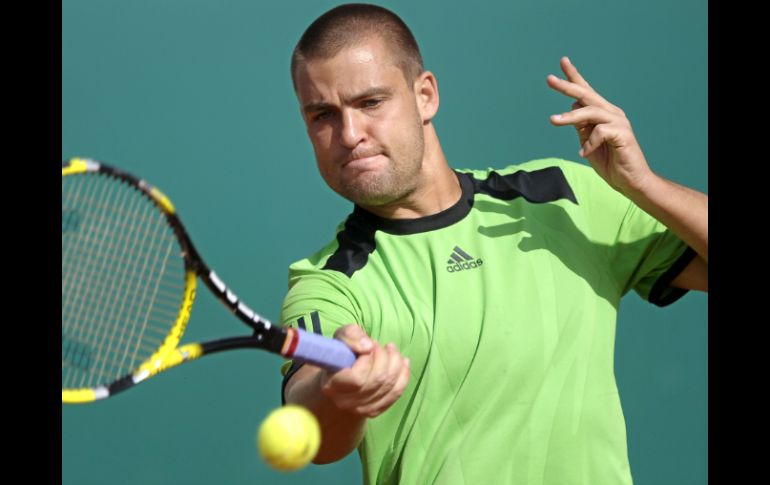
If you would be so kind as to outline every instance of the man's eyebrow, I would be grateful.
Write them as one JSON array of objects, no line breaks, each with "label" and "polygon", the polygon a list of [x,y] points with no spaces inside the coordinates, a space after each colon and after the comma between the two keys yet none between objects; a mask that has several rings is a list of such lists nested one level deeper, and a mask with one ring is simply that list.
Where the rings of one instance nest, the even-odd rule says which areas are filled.
[{"label": "man's eyebrow", "polygon": [[[356,95],[346,102],[349,103],[353,103],[367,98],[379,96],[389,96],[393,94],[393,89],[385,86],[377,86],[368,89]],[[333,104],[321,101],[318,102],[312,102],[308,103],[302,108],[305,113],[317,112],[336,107]]]}]

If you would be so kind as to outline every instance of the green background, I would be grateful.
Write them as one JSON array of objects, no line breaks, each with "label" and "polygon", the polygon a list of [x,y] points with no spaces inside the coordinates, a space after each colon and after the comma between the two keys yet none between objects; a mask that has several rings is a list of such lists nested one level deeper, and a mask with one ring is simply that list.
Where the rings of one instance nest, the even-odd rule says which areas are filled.
[{"label": "green background", "polygon": [[[287,71],[291,50],[307,24],[336,3],[325,1],[264,2],[240,0],[68,0],[62,3],[62,157],[85,156],[103,160],[138,174],[163,189],[175,203],[202,256],[249,305],[275,320],[287,285],[287,265],[328,242],[351,206],[326,187],[318,174]],[[708,59],[706,0],[629,0],[405,1],[382,2],[402,16],[418,38],[427,67],[437,75],[442,103],[435,123],[451,166],[461,168],[485,168],[553,156],[579,161],[577,140],[572,127],[553,127],[548,116],[568,110],[572,101],[546,87],[546,74],[561,74],[558,59],[567,54],[596,90],[627,113],[652,168],[662,176],[707,193]],[[240,351],[217,355],[173,370],[113,399],[91,405],[62,407],[62,484],[229,484],[360,483],[360,467],[355,454],[334,465],[312,466],[291,475],[272,471],[257,457],[254,432],[267,413],[280,404],[280,358],[261,352]],[[627,423],[631,467],[636,484],[702,484],[707,482],[707,294],[692,292],[672,306],[660,310],[631,293],[622,302],[618,327],[616,372]],[[207,291],[200,293],[185,341],[212,338],[242,332],[241,324],[229,317]]]}]

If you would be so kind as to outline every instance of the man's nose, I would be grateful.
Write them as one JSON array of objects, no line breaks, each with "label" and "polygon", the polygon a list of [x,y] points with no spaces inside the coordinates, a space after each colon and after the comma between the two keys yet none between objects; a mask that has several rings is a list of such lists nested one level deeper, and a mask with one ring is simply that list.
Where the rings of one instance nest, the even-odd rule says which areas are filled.
[{"label": "man's nose", "polygon": [[343,111],[341,117],[341,126],[340,139],[341,143],[345,148],[352,149],[356,147],[360,142],[364,140],[366,135],[365,122],[363,114],[356,110],[348,109]]}]

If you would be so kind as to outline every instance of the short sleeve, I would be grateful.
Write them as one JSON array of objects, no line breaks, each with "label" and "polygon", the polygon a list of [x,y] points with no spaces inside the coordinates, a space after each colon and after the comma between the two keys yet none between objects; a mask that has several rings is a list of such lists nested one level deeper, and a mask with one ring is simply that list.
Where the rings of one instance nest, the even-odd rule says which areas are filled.
[{"label": "short sleeve", "polygon": [[[283,325],[322,335],[331,338],[339,327],[361,321],[360,314],[355,298],[349,287],[346,275],[337,272],[312,268],[304,268],[299,265],[293,265],[290,269],[289,290],[284,300],[281,311],[281,321]],[[282,401],[284,387],[289,378],[303,365],[287,359],[281,367],[281,373],[284,377],[282,389]]]},{"label": "short sleeve", "polygon": [[633,289],[641,298],[659,306],[666,306],[681,298],[688,290],[670,286],[671,282],[697,254],[677,236],[662,224],[630,201],[628,207],[619,229],[618,236],[613,252],[612,265],[614,275],[623,286],[623,294]]},{"label": "short sleeve", "polygon": [[622,194],[612,188],[588,165],[557,159],[556,163],[563,169],[570,185],[575,193],[587,236],[604,252],[601,259],[609,263],[609,272],[623,296],[633,289],[641,298],[658,306],[666,306],[681,298],[689,290],[672,287],[670,283],[697,254],[674,233]]}]

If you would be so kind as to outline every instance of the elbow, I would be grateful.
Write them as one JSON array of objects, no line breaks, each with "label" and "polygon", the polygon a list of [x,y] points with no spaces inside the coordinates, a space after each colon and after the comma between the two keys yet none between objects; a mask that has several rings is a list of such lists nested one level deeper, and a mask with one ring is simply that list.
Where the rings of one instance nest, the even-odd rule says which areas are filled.
[{"label": "elbow", "polygon": [[348,456],[352,451],[356,449],[355,447],[350,449],[325,450],[322,442],[321,448],[314,458],[312,459],[312,463],[316,465],[324,465],[333,463],[341,460]]}]

